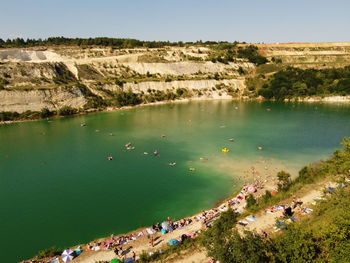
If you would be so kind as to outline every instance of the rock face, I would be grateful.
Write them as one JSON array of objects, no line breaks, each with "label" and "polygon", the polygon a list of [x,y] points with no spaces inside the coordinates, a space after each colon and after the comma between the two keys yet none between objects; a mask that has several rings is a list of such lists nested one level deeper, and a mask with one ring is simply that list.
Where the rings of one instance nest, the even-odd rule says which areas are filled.
[{"label": "rock face", "polygon": [[198,90],[210,90],[217,85],[222,84],[230,87],[236,90],[243,91],[245,88],[244,80],[240,79],[230,79],[226,80],[191,80],[183,81],[161,82],[150,81],[146,82],[141,82],[137,84],[133,83],[128,83],[124,84],[124,89],[132,89],[133,91],[138,93],[142,91],[146,93],[149,89],[152,90],[169,90],[181,88],[185,88],[191,90],[197,89]]},{"label": "rock face", "polygon": [[35,111],[39,111],[44,108],[48,108],[50,110],[56,110],[65,106],[69,106],[74,108],[78,108],[82,107],[86,104],[86,100],[83,94],[79,88],[71,87],[73,88],[61,88],[41,90],[30,90],[26,91],[16,90],[0,90],[0,111],[13,111],[21,113],[28,110]]},{"label": "rock face", "polygon": [[216,72],[220,73],[230,71],[236,71],[239,67],[248,68],[254,68],[253,64],[247,62],[223,64],[219,63],[205,62],[198,63],[194,62],[176,62],[172,63],[124,63],[124,65],[129,67],[133,70],[141,74],[147,74],[147,72],[152,74],[156,74],[175,75],[175,76],[180,75],[187,75],[194,74],[198,72],[207,73],[216,73]]},{"label": "rock face", "polygon": [[59,55],[54,52],[50,51],[36,51],[32,50],[16,49],[7,49],[5,50],[0,50],[0,59],[4,60],[17,61],[37,62],[46,61],[61,61],[62,59]]},{"label": "rock face", "polygon": [[[116,93],[122,89],[145,95],[153,95],[155,91],[174,92],[178,89],[184,89],[188,91],[187,97],[198,98],[241,98],[251,93],[246,88],[244,76],[248,77],[257,73],[266,74],[271,74],[285,64],[302,68],[342,67],[350,64],[350,43],[296,44],[257,44],[260,53],[272,61],[279,61],[257,67],[246,59],[236,58],[231,62],[215,62],[212,58],[217,56],[216,51],[207,47],[170,47],[150,49],[145,48],[133,49],[62,47],[16,49],[0,49],[0,111],[15,111],[20,113],[28,110],[39,111],[44,108],[56,110],[64,106],[68,106],[79,109],[88,102],[87,107],[98,107],[93,102],[101,103],[113,100]],[[349,100],[342,97],[335,98],[310,98],[306,100],[340,101]],[[84,85],[85,89],[80,89],[78,85]]]}]

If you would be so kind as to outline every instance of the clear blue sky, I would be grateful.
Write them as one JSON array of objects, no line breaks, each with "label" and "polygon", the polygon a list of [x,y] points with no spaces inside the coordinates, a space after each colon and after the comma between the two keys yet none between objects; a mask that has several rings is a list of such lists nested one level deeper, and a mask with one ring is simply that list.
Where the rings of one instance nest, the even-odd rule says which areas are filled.
[{"label": "clear blue sky", "polygon": [[143,40],[166,40],[175,41],[218,40],[256,42],[327,42],[350,41],[350,0],[344,0],[147,0],[19,0],[2,0],[1,4],[0,23],[0,38],[45,38],[51,36],[80,37],[93,37],[102,36],[128,38],[135,38]]}]

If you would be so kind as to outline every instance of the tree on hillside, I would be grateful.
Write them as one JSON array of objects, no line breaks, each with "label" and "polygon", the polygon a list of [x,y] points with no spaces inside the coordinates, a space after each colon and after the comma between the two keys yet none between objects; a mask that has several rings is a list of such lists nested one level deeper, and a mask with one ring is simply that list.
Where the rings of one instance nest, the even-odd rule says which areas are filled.
[{"label": "tree on hillside", "polygon": [[291,175],[288,173],[284,171],[279,171],[277,175],[278,183],[278,189],[281,190],[286,190],[290,187],[291,183]]}]

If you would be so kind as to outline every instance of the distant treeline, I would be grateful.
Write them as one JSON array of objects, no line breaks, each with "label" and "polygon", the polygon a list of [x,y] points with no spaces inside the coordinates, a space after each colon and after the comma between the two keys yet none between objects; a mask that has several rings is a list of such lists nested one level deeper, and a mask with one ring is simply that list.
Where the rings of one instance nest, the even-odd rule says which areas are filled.
[{"label": "distant treeline", "polygon": [[289,67],[274,74],[262,87],[257,93],[267,99],[283,100],[298,97],[316,96],[339,95],[350,95],[350,65],[343,68],[315,69],[302,69]]},{"label": "distant treeline", "polygon": [[94,38],[77,38],[55,37],[50,37],[46,39],[26,39],[20,38],[10,39],[4,40],[0,38],[0,48],[20,48],[40,46],[53,46],[57,45],[80,46],[108,46],[116,48],[139,48],[143,47],[150,48],[159,48],[167,46],[201,45],[235,44],[240,44],[236,41],[232,43],[225,41],[215,42],[217,41],[208,41],[184,42],[180,41],[176,42],[164,41],[144,41],[135,39],[121,38],[98,37]]}]

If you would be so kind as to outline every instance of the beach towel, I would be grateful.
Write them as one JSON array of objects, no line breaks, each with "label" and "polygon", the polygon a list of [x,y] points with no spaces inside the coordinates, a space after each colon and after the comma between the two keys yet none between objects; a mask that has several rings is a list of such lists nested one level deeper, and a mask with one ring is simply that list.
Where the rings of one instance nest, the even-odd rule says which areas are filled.
[{"label": "beach towel", "polygon": [[249,223],[245,221],[239,221],[238,224],[244,226],[248,225]]},{"label": "beach towel", "polygon": [[304,213],[308,214],[309,213],[313,212],[313,209],[309,208],[305,208],[304,211]]},{"label": "beach towel", "polygon": [[229,209],[225,206],[219,208],[221,212],[222,211],[227,211]]},{"label": "beach towel", "polygon": [[252,222],[257,220],[258,219],[254,216],[249,216],[251,217],[248,217],[245,219]]},{"label": "beach towel", "polygon": [[321,197],[317,197],[313,199],[317,201],[322,200],[326,200],[326,198]]},{"label": "beach towel", "polygon": [[148,234],[155,234],[156,232],[154,229],[148,228],[146,230]]}]

